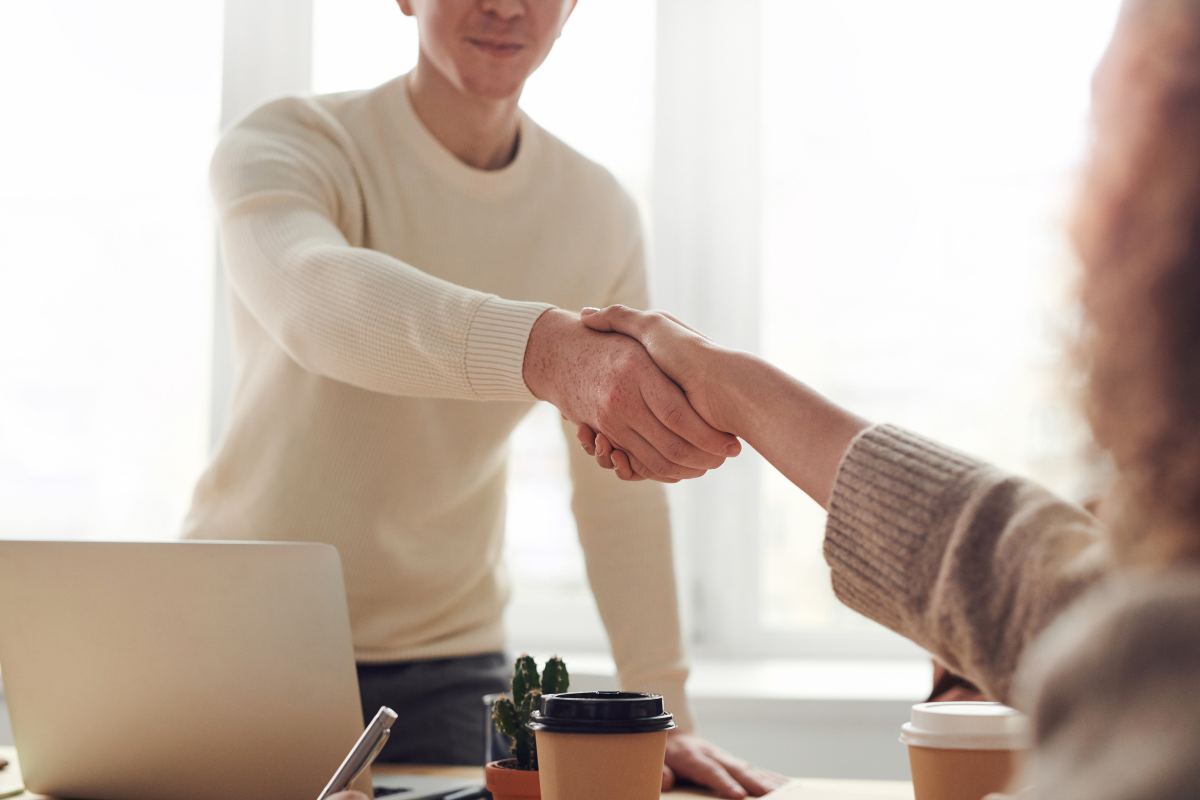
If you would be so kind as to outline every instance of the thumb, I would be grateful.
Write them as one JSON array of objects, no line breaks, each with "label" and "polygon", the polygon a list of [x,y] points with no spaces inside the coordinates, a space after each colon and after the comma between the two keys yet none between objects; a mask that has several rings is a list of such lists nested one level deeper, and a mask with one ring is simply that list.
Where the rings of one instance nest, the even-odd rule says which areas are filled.
[{"label": "thumb", "polygon": [[643,340],[644,335],[649,332],[651,326],[657,318],[654,314],[638,311],[619,304],[615,304],[604,309],[585,309],[581,314],[581,320],[588,327],[596,331],[621,333],[636,339]]},{"label": "thumb", "polygon": [[585,326],[597,331],[604,332],[610,332],[614,330],[611,320],[607,313],[607,309],[603,310],[594,308],[586,308],[581,311],[581,320]]}]

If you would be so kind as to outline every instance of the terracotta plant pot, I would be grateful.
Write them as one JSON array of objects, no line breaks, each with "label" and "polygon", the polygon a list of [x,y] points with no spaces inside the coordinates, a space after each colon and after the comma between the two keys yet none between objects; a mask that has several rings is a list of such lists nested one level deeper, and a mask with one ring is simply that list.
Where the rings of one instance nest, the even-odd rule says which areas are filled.
[{"label": "terracotta plant pot", "polygon": [[516,759],[505,759],[487,764],[485,768],[486,789],[492,793],[494,800],[522,800],[541,797],[539,772],[535,770],[521,770],[516,767]]}]

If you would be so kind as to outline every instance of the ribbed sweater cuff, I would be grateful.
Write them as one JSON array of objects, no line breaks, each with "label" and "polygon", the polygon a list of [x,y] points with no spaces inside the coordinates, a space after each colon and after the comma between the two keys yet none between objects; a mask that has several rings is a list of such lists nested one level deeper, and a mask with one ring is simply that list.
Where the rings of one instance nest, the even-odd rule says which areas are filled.
[{"label": "ribbed sweater cuff", "polygon": [[890,424],[868,428],[850,445],[839,468],[831,497],[824,547],[825,558],[831,567],[834,593],[848,606],[894,630],[903,632],[902,608],[910,607],[909,601],[929,591],[917,578],[928,571],[921,568],[923,544],[937,527],[937,519],[956,503],[947,496],[961,491],[963,474],[984,466],[981,462]]},{"label": "ribbed sweater cuff", "polygon": [[523,380],[523,362],[530,331],[539,317],[554,306],[548,304],[505,300],[498,297],[490,297],[479,306],[472,320],[467,336],[465,365],[468,379],[472,390],[479,399],[496,400],[536,400]]}]

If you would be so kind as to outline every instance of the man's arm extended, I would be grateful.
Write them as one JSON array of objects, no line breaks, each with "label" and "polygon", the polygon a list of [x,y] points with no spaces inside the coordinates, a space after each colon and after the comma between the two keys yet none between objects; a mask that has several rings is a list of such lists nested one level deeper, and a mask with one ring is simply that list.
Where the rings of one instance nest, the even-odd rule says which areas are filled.
[{"label": "man's arm extended", "polygon": [[212,185],[220,217],[223,248],[233,290],[272,339],[307,371],[359,387],[388,394],[486,400],[548,399],[575,422],[593,424],[638,459],[648,477],[669,481],[699,475],[739,449],[735,438],[713,430],[695,414],[678,388],[658,370],[643,350],[624,338],[590,331],[575,317],[545,304],[507,300],[443,281],[384,253],[352,245],[345,233],[364,227],[350,144],[341,128],[316,103],[288,98],[258,110],[223,137],[212,164]]}]

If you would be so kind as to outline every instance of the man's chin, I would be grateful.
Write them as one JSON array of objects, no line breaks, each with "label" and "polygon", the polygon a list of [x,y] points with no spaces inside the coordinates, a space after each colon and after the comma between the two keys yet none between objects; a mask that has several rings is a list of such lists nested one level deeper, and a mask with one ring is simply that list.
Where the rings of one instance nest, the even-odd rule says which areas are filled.
[{"label": "man's chin", "polygon": [[496,74],[495,71],[463,77],[463,86],[468,93],[475,96],[492,100],[504,100],[520,94],[526,75],[522,70],[513,75]]}]

